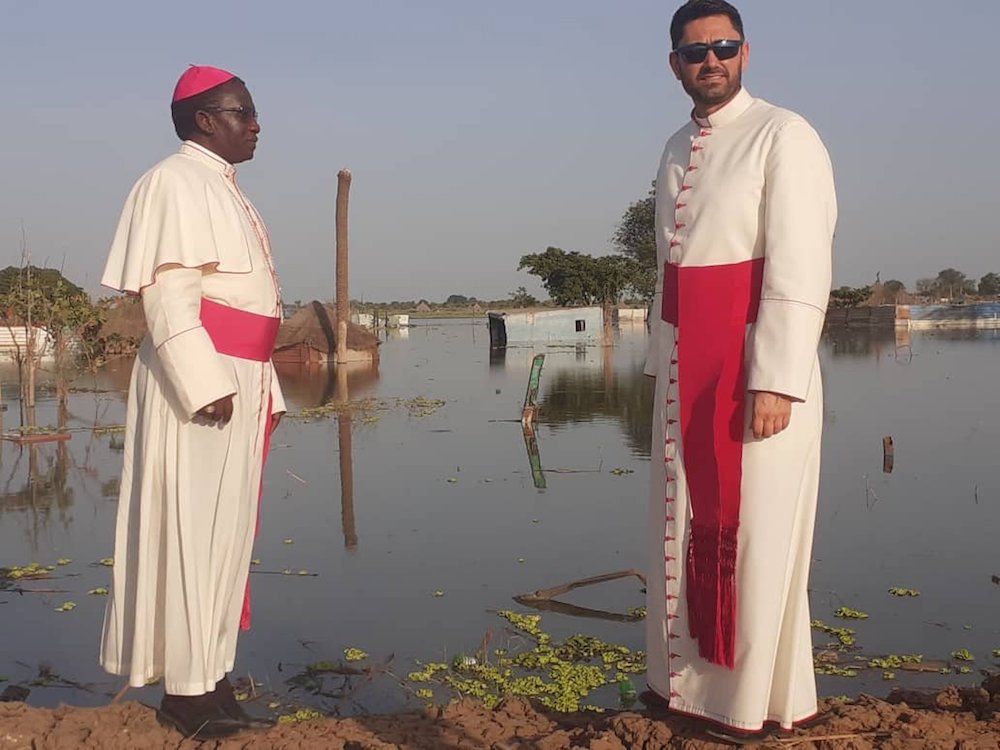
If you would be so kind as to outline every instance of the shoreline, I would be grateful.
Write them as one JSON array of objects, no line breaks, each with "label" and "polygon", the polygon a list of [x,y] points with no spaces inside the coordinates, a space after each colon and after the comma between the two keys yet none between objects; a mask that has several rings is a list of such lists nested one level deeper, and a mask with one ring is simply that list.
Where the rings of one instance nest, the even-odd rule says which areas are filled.
[{"label": "shoreline", "polygon": [[[661,748],[708,750],[727,746],[706,734],[704,722],[651,710],[561,713],[549,712],[522,698],[512,698],[491,709],[471,698],[427,707],[422,711],[343,718],[322,717],[287,721],[267,731],[244,733],[224,740],[194,741],[160,725],[152,708],[134,701],[97,708],[36,708],[20,703],[0,703],[0,750],[39,748],[215,748],[227,750],[258,748],[328,748],[332,750],[565,750],[654,750]],[[922,747],[975,749],[1000,747],[1000,676],[993,676],[976,688],[949,687],[933,692],[895,690],[885,700],[863,695],[854,700],[826,699],[820,700],[821,720],[815,726],[773,736],[756,747],[821,747],[829,750],[904,749]]]}]

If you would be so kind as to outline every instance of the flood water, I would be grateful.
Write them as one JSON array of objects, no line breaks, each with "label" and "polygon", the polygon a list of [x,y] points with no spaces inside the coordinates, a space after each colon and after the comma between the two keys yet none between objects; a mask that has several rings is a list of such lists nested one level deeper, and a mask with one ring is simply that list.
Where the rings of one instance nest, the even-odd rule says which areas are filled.
[{"label": "flood water", "polygon": [[[341,659],[345,647],[362,648],[377,662],[393,655],[392,672],[402,677],[419,661],[439,661],[476,650],[486,630],[503,631],[495,609],[521,609],[511,596],[589,576],[643,566],[653,383],[641,374],[647,337],[643,326],[623,328],[614,347],[514,349],[492,358],[484,320],[428,321],[387,335],[378,373],[354,369],[348,375],[349,398],[377,400],[341,424],[335,415],[283,421],[269,461],[260,535],[254,552],[254,628],[241,637],[237,669],[277,691],[308,662]],[[1000,645],[997,533],[1000,528],[1000,409],[992,374],[1000,363],[1000,338],[992,333],[918,334],[899,342],[891,332],[848,331],[823,339],[826,414],[823,475],[811,585],[813,618],[855,628],[864,654],[917,653],[938,660],[963,647],[977,657],[971,674],[898,676],[907,685],[972,684]],[[33,687],[31,704],[102,704],[123,685],[96,666],[105,598],[86,592],[110,582],[110,569],[93,563],[112,555],[122,433],[94,434],[87,427],[123,423],[129,361],[77,378],[69,406],[70,442],[23,448],[4,442],[0,456],[0,566],[72,560],[26,588],[64,589],[67,593],[0,594],[0,680],[27,684],[45,666],[92,689]],[[580,631],[641,650],[643,625],[543,612],[543,627],[559,637]],[[638,580],[626,579],[575,592],[564,599],[582,606],[622,613],[645,602]],[[315,407],[333,398],[337,382],[324,371],[281,373],[290,410]],[[534,353],[545,353],[535,466],[518,420]],[[367,684],[337,711],[392,710],[407,705],[405,693],[388,678]],[[821,677],[821,694],[887,691],[877,669],[853,679]],[[12,373],[4,370],[5,428],[18,425]],[[883,473],[882,436],[895,439],[895,470]],[[871,615],[857,624],[836,620],[832,613],[843,605]],[[54,400],[41,400],[38,423],[56,423]],[[886,592],[895,585],[920,591],[919,598],[896,598]],[[129,695],[153,702],[152,687]],[[78,604],[71,612],[53,611],[67,600]],[[443,405],[412,402],[415,397],[444,401]]]}]

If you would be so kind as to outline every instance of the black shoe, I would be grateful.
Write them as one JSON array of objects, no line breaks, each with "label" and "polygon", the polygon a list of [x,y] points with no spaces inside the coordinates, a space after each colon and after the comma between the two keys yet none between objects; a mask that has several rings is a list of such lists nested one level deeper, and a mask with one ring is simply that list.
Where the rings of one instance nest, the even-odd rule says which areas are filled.
[{"label": "black shoe", "polygon": [[194,696],[180,696],[166,694],[161,702],[158,717],[162,722],[175,728],[188,738],[196,737],[203,739],[227,737],[249,728],[246,723],[231,718],[221,711],[213,694]]},{"label": "black shoe", "polygon": [[277,722],[270,718],[258,718],[248,714],[236,699],[234,688],[225,675],[220,681],[216,683],[214,695],[218,706],[224,715],[231,719],[239,721],[245,724],[247,728],[256,730],[273,728]]}]

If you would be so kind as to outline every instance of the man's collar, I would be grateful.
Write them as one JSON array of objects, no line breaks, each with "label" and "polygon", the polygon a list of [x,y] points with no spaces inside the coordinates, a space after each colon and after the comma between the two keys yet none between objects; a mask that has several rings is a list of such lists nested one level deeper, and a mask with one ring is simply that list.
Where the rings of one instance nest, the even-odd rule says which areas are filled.
[{"label": "man's collar", "polygon": [[703,127],[719,127],[724,126],[738,119],[753,103],[754,99],[742,86],[738,93],[720,109],[704,118],[695,116],[692,112],[692,119],[699,125]]},{"label": "man's collar", "polygon": [[235,174],[236,170],[234,166],[217,154],[202,145],[190,140],[185,140],[180,147],[180,152],[193,157],[205,164],[227,175]]}]

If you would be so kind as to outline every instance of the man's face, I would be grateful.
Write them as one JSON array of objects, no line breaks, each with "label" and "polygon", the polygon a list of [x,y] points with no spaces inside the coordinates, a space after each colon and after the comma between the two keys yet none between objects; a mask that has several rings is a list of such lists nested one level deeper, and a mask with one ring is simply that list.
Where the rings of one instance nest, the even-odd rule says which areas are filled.
[{"label": "man's face", "polygon": [[260,129],[254,104],[249,92],[242,83],[234,82],[221,91],[214,105],[198,113],[199,125],[205,133],[207,142],[203,144],[232,164],[236,164],[253,159]]},{"label": "man's face", "polygon": [[[728,60],[720,60],[711,49],[703,61],[694,63],[687,62],[674,50],[670,55],[670,64],[673,71],[694,103],[696,114],[704,116],[716,111],[731,100],[740,91],[742,74],[749,60],[749,43],[744,43],[736,56]],[[733,26],[727,15],[717,15],[697,19],[687,24],[678,48],[697,43],[708,44],[725,40],[738,40],[742,37]]]}]

